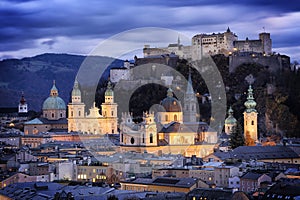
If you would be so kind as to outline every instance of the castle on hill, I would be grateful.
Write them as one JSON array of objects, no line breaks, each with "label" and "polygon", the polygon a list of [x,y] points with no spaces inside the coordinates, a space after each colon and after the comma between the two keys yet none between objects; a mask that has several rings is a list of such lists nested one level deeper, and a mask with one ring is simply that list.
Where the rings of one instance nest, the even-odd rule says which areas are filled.
[{"label": "castle on hill", "polygon": [[261,53],[267,55],[272,55],[272,41],[270,37],[270,33],[263,32],[259,34],[259,38],[255,40],[250,40],[247,38],[244,40],[238,40],[238,36],[230,30],[229,26],[226,31],[222,33],[202,34],[198,34],[194,36],[191,41],[191,45],[187,46],[181,45],[179,37],[177,43],[173,44],[169,44],[168,47],[156,48],[152,48],[148,45],[145,45],[144,50],[143,48],[144,57],[149,57],[149,56],[165,54],[172,52],[181,57],[185,59],[197,60],[201,59],[204,55],[214,55],[219,54],[230,55],[234,52],[250,52]]}]

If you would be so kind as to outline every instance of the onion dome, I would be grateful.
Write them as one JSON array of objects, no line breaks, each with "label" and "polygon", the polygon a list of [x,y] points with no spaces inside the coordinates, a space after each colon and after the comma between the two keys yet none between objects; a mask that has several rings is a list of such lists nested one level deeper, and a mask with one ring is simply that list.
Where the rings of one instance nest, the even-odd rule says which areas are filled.
[{"label": "onion dome", "polygon": [[253,94],[253,90],[251,86],[252,85],[249,85],[248,94],[247,100],[244,104],[246,108],[245,112],[257,112],[255,108],[257,104],[256,103],[254,100]]},{"label": "onion dome", "polygon": [[24,95],[23,92],[20,100],[20,104],[22,105],[26,104],[26,98],[25,100]]},{"label": "onion dome", "polygon": [[43,110],[52,109],[57,110],[64,109],[65,111],[66,107],[65,102],[64,103],[63,99],[58,96],[58,91],[55,85],[55,80],[51,89],[50,96],[44,101],[43,106]]},{"label": "onion dome", "polygon": [[180,103],[177,99],[173,97],[173,92],[171,88],[169,88],[167,92],[167,97],[161,101],[161,104],[164,108],[166,112],[181,112],[181,107]]},{"label": "onion dome", "polygon": [[72,94],[70,95],[75,96],[81,96],[81,91],[79,89],[79,85],[77,79],[75,79],[74,86],[73,87]]},{"label": "onion dome", "polygon": [[113,89],[112,91],[112,86],[110,81],[108,81],[108,83],[107,88],[105,92],[105,96],[114,96]]},{"label": "onion dome", "polygon": [[237,123],[237,121],[234,117],[233,115],[233,111],[231,107],[231,105],[228,111],[228,116],[225,120],[225,124],[228,124],[226,125],[231,124],[232,124],[232,125]]}]

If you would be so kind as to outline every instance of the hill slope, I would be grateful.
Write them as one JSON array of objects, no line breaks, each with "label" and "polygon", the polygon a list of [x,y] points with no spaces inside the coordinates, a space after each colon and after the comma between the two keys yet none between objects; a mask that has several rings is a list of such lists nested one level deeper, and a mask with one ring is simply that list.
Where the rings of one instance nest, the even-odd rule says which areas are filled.
[{"label": "hill slope", "polygon": [[[22,93],[23,92],[31,110],[40,111],[43,102],[49,95],[53,80],[56,80],[56,85],[59,90],[59,95],[68,104],[70,97],[70,93],[73,86],[74,80],[80,66],[86,57],[85,56],[64,54],[43,54],[32,57],[20,59],[9,59],[0,61],[0,107],[17,107]],[[110,66],[108,66],[105,72],[102,76],[107,78],[109,69],[112,67],[118,67],[123,65],[123,61],[107,57],[97,56],[95,58],[99,66],[103,66],[105,63],[112,62]]]}]

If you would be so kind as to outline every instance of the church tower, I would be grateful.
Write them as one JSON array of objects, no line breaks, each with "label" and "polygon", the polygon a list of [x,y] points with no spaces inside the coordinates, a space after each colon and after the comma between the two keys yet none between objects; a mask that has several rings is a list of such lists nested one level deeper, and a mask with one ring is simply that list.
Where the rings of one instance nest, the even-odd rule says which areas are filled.
[{"label": "church tower", "polygon": [[225,132],[228,136],[229,135],[233,132],[234,129],[237,125],[237,121],[234,117],[233,115],[233,111],[231,107],[231,105],[228,111],[228,116],[225,120]]},{"label": "church tower", "polygon": [[183,113],[184,117],[184,122],[196,122],[197,108],[197,100],[195,95],[194,92],[192,84],[191,75],[191,71],[189,71],[189,74],[187,88],[186,92],[184,96],[184,111]]},{"label": "church tower", "polygon": [[105,102],[101,104],[102,111],[102,115],[105,119],[106,117],[106,123],[103,124],[103,129],[104,133],[113,133],[113,134],[117,133],[117,105],[114,101],[114,92],[113,92],[111,83],[109,80],[108,84],[107,89],[105,93]]},{"label": "church tower", "polygon": [[76,79],[74,83],[73,89],[71,95],[71,103],[68,104],[68,132],[75,131],[81,131],[79,120],[84,118],[85,108],[85,104],[81,102],[81,93],[77,79]]},{"label": "church tower", "polygon": [[246,145],[251,146],[249,145],[254,145],[258,138],[257,133],[257,114],[258,114],[255,108],[256,106],[256,102],[254,101],[253,92],[251,85],[249,85],[247,101],[244,104],[246,108],[246,109],[243,114],[244,114],[244,136],[246,141]]},{"label": "church tower", "polygon": [[19,114],[23,113],[27,113],[28,111],[28,106],[24,97],[24,95],[22,92],[22,96],[19,104],[18,111]]},{"label": "church tower", "polygon": [[141,145],[150,146],[157,146],[158,137],[156,123],[155,124],[155,119],[154,112],[150,113],[144,113],[144,117],[143,117],[145,125],[145,132],[146,133],[142,132],[142,138]]}]

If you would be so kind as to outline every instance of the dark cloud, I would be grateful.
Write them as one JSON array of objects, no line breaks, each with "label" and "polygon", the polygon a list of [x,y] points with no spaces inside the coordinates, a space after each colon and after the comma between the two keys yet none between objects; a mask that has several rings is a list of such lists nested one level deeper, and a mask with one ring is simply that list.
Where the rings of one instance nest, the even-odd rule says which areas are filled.
[{"label": "dark cloud", "polygon": [[[129,0],[125,2],[121,0],[111,1],[104,1],[92,0],[87,2],[70,0],[49,2],[40,0],[28,1],[15,0],[13,1],[3,1],[0,5],[0,51],[8,55],[7,51],[16,51],[24,49],[37,48],[41,45],[50,47],[57,46],[61,40],[54,39],[60,37],[75,39],[80,38],[90,39],[99,38],[105,38],[126,30],[147,26],[169,28],[182,31],[188,31],[194,33],[224,31],[229,25],[239,35],[243,37],[249,34],[257,34],[257,30],[264,26],[269,26],[268,22],[264,22],[264,18],[270,18],[285,15],[292,12],[300,12],[300,5],[296,0],[292,0],[288,2],[282,1],[260,0],[233,1],[203,0],[198,1],[192,0],[179,0],[165,1],[157,0],[147,1]],[[287,38],[281,38],[279,33],[276,33],[277,29],[272,29],[273,42],[276,47],[300,45],[298,41],[295,43],[290,37],[297,36],[298,30],[289,32]]]}]

